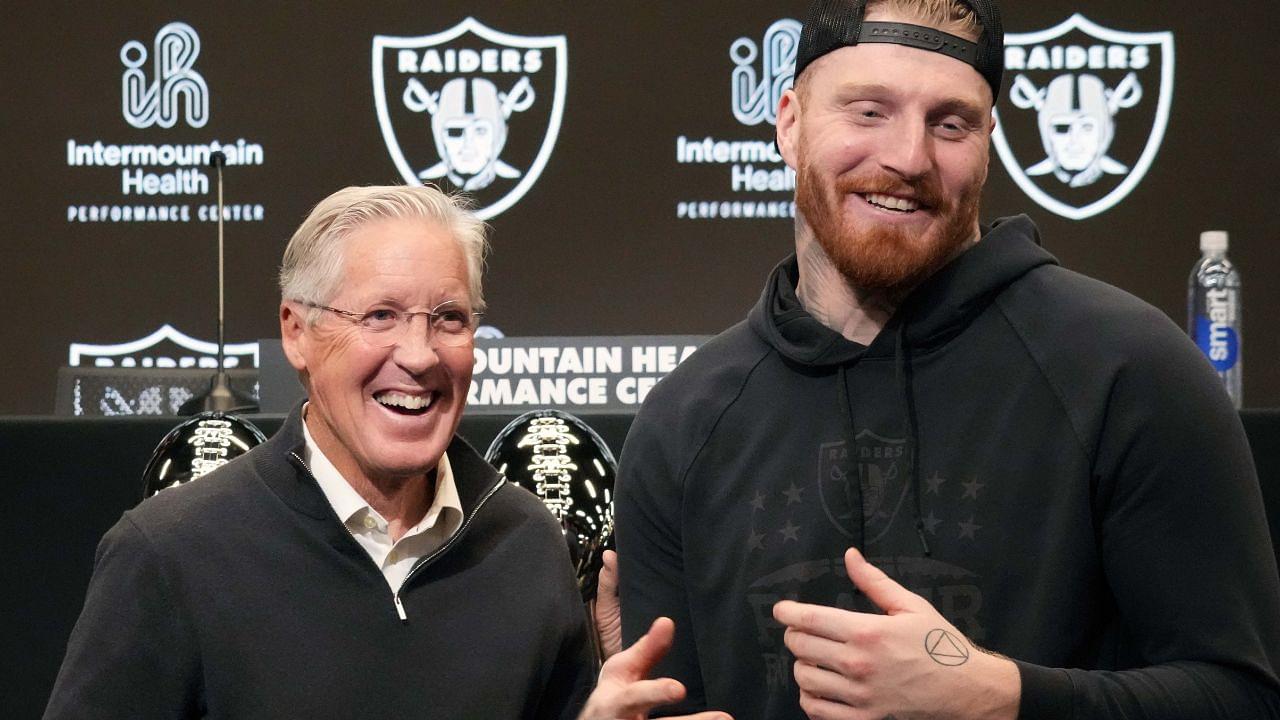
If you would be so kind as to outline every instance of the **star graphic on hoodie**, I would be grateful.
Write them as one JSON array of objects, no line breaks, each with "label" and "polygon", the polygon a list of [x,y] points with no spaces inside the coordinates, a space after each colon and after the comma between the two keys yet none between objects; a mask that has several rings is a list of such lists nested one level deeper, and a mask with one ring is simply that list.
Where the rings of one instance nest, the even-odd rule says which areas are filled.
[{"label": "star graphic on hoodie", "polygon": [[978,491],[983,487],[985,487],[985,483],[980,482],[976,477],[968,481],[960,484],[966,489],[962,495],[962,499],[967,498],[972,498],[976,500],[978,495]]},{"label": "star graphic on hoodie", "polygon": [[802,495],[804,489],[795,485],[793,481],[788,490],[782,491],[782,494],[787,497],[787,505],[802,503],[801,493]]},{"label": "star graphic on hoodie", "polygon": [[932,510],[931,510],[928,516],[921,519],[926,529],[930,534],[935,535],[937,534],[937,526],[942,523],[942,520],[936,517]]},{"label": "star graphic on hoodie", "polygon": [[788,519],[787,524],[777,531],[783,536],[783,542],[789,541],[798,541],[797,533],[800,528],[792,523],[790,519]]},{"label": "star graphic on hoodie", "polygon": [[960,530],[959,538],[964,539],[962,538],[976,539],[975,534],[982,526],[973,523],[974,517],[971,515],[968,521],[958,523]]},{"label": "star graphic on hoodie", "polygon": [[933,494],[940,494],[940,486],[947,480],[936,472],[931,477],[924,479],[927,486],[926,492]]},{"label": "star graphic on hoodie", "polygon": [[753,530],[750,534],[747,542],[748,550],[763,550],[764,548],[763,543],[764,535]]},{"label": "star graphic on hoodie", "polygon": [[766,508],[764,506],[765,496],[762,492],[757,491],[750,503],[754,512],[756,510],[762,511]]}]

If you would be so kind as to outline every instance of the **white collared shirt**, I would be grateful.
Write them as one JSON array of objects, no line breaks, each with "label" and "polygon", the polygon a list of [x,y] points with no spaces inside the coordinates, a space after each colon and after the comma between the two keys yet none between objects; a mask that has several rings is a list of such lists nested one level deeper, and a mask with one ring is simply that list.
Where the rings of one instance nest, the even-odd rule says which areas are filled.
[{"label": "white collared shirt", "polygon": [[447,453],[442,455],[436,469],[436,484],[433,502],[422,520],[409,530],[396,542],[391,539],[388,522],[359,495],[317,446],[304,421],[305,460],[326,498],[341,521],[382,572],[393,593],[397,593],[415,563],[441,546],[461,524],[463,514]]}]

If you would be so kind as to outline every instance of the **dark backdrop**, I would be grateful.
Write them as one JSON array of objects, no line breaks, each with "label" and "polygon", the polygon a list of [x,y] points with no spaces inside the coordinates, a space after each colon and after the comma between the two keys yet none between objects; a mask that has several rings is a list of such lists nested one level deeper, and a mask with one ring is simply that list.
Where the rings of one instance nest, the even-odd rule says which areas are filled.
[{"label": "dark backdrop", "polygon": [[[514,206],[490,220],[495,232],[487,282],[492,323],[510,335],[706,334],[742,318],[769,268],[790,248],[790,219],[678,219],[680,201],[787,201],[789,193],[733,190],[730,163],[677,163],[676,139],[768,140],[771,124],[743,125],[732,114],[730,46],[742,36],[759,46],[771,22],[802,15],[805,2],[510,2],[491,0],[375,3],[143,2],[122,4],[14,3],[6,7],[6,40],[0,44],[0,87],[5,98],[0,134],[6,160],[0,170],[0,306],[7,310],[0,332],[6,370],[0,377],[0,413],[47,413],[53,406],[55,372],[72,342],[117,343],[140,338],[166,322],[198,338],[213,339],[215,227],[212,223],[69,222],[68,206],[180,203],[195,207],[213,202],[214,191],[166,197],[122,195],[120,167],[68,166],[67,143],[155,144],[245,140],[263,146],[264,163],[227,168],[227,202],[263,206],[263,220],[228,223],[228,340],[247,341],[276,334],[273,274],[286,239],[315,201],[346,184],[401,182],[378,124],[371,75],[373,37],[439,34],[471,15],[493,29],[518,35],[565,36],[568,52],[562,126],[539,179]],[[1280,163],[1280,104],[1270,76],[1280,65],[1280,47],[1256,34],[1274,23],[1272,4],[1233,0],[1208,5],[1190,0],[1005,2],[1006,29],[1017,34],[1050,28],[1077,12],[1114,31],[1173,33],[1174,85],[1165,138],[1141,182],[1114,208],[1084,220],[1068,220],[1037,205],[1013,182],[994,152],[983,217],[1027,211],[1040,225],[1046,244],[1066,265],[1118,285],[1155,305],[1183,325],[1186,280],[1201,229],[1231,230],[1232,254],[1244,272],[1246,404],[1280,404],[1280,377],[1270,370],[1280,344],[1280,329],[1269,317],[1280,304],[1276,251],[1280,220],[1271,197]],[[172,128],[130,126],[122,116],[122,47],[135,40],[153,54],[156,32],[173,20],[190,24],[202,44],[193,66],[208,86],[209,120],[197,129],[182,116]],[[1131,165],[1150,132],[1159,73],[1152,66],[1137,72],[1147,95],[1116,116],[1115,159]],[[552,82],[546,69],[534,75],[537,102],[511,118],[510,160],[528,159],[544,133]],[[1016,145],[1036,150],[1034,127],[1008,103],[1007,84],[999,108]],[[416,168],[434,163],[424,134],[417,138]],[[1112,88],[1125,73],[1098,72]],[[150,56],[142,68],[149,83],[156,78]],[[493,80],[505,91],[518,75]],[[443,77],[420,76],[433,91]],[[1041,72],[1034,80],[1042,88],[1054,72]]]}]

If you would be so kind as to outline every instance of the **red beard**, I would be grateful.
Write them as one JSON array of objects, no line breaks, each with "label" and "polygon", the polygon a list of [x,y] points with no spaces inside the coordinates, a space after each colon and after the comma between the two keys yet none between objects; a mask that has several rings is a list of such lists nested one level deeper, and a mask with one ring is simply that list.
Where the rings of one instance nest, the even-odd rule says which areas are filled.
[{"label": "red beard", "polygon": [[[893,295],[904,293],[929,276],[956,255],[959,249],[972,238],[978,213],[982,182],[976,182],[958,198],[945,198],[933,175],[912,182],[881,174],[843,175],[825,186],[809,163],[802,162],[798,178],[796,202],[820,245],[836,268],[854,288]],[[855,192],[893,194],[913,197],[921,207],[916,212],[931,211],[943,221],[922,236],[895,226],[857,225],[844,217],[840,206],[848,195]]]}]

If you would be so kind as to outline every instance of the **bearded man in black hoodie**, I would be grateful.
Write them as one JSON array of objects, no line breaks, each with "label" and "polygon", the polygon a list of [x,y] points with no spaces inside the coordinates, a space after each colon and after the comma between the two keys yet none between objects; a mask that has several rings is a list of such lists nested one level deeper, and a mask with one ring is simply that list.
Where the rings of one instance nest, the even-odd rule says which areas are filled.
[{"label": "bearded man in black hoodie", "polygon": [[798,49],[795,87],[783,95],[777,112],[777,147],[797,175],[796,253],[776,267],[751,315],[697,352],[651,392],[624,447],[616,501],[624,641],[639,637],[657,615],[675,620],[675,646],[656,672],[682,681],[690,692],[681,709],[719,708],[739,718],[1280,718],[1280,587],[1257,482],[1240,421],[1204,358],[1164,314],[1118,289],[1065,270],[1040,246],[1037,228],[1023,215],[980,226],[978,212],[1002,71],[1003,39],[998,10],[990,0],[817,0],[808,13]]}]

